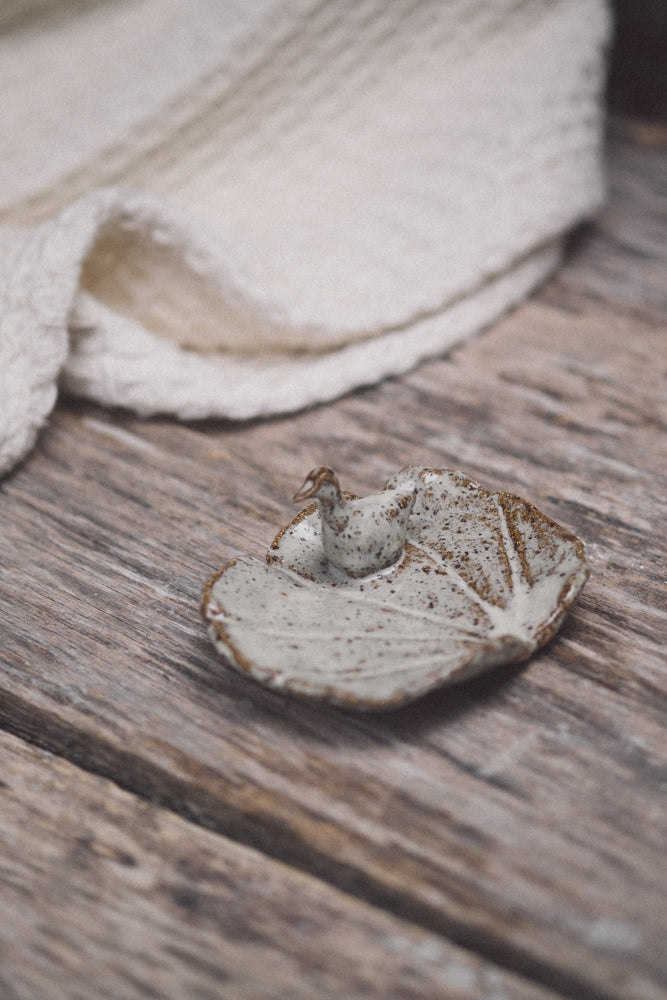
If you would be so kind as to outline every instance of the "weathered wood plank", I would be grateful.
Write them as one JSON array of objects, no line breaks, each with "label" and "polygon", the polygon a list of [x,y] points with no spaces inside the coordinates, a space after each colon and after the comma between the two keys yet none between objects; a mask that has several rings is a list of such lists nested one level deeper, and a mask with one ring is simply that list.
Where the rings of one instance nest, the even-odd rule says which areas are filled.
[{"label": "weathered wood plank", "polygon": [[555,994],[503,972],[437,937],[343,894],[262,855],[195,826],[61,760],[2,733],[0,737],[1,784],[0,991],[4,1000],[144,1000],[190,1000],[304,998],[375,997],[379,1000],[434,1000],[493,1000],[499,996],[522,1000],[555,1000]]},{"label": "weathered wood plank", "polygon": [[[1,723],[146,796],[320,875],[575,997],[653,998],[661,995],[667,973],[664,956],[666,807],[665,537],[665,353],[655,255],[666,251],[645,234],[654,222],[641,214],[643,184],[652,191],[665,156],[642,150],[642,171],[629,186],[616,174],[616,199],[549,289],[478,340],[406,377],[297,418],[241,427],[186,427],[62,404],[36,455],[1,486],[3,671],[0,683]],[[374,491],[390,473],[407,463],[463,468],[482,482],[518,491],[586,539],[594,573],[563,634],[531,663],[428,698],[390,717],[360,718],[294,702],[263,691],[216,662],[197,614],[200,585],[222,561],[242,551],[261,557],[276,530],[293,515],[287,499],[309,467],[324,460],[338,468],[355,492]],[[651,257],[627,254],[624,286],[615,297],[617,267],[604,269],[622,237],[633,246],[651,241]],[[633,300],[637,284],[655,296],[644,309]],[[614,228],[620,198],[624,233]]]}]

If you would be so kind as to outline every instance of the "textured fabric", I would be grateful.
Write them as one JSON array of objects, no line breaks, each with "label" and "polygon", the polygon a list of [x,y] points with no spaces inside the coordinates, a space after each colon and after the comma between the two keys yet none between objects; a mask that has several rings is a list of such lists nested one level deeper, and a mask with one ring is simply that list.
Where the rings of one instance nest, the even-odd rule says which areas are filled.
[{"label": "textured fabric", "polygon": [[520,300],[555,266],[563,233],[597,208],[602,196],[600,97],[608,23],[603,0],[450,0],[387,3],[383,0],[215,0],[45,4],[24,0],[0,13],[0,78],[11,140],[0,153],[0,472],[25,455],[55,401],[57,379],[71,392],[144,413],[243,418],[294,410],[402,371],[458,342]]}]

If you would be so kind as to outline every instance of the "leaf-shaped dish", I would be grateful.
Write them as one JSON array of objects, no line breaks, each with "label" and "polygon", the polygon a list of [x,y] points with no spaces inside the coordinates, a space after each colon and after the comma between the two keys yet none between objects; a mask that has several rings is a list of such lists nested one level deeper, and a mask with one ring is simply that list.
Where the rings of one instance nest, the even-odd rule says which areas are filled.
[{"label": "leaf-shaped dish", "polygon": [[244,557],[228,563],[207,583],[201,607],[213,644],[232,666],[270,687],[358,709],[379,711],[403,704],[435,687],[462,681],[496,665],[525,659],[554,635],[589,575],[583,543],[523,499],[504,492],[491,492],[459,472],[408,467],[386,483],[385,489],[408,488],[417,493],[402,556],[393,566],[361,578],[350,577],[329,563],[323,551],[318,505],[307,507],[274,539],[265,563]]}]

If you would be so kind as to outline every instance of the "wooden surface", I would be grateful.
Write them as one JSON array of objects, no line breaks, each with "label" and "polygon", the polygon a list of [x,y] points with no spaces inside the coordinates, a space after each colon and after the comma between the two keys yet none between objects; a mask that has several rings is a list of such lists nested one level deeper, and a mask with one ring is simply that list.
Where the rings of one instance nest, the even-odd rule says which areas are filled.
[{"label": "wooden surface", "polygon": [[[611,200],[597,222],[577,235],[563,269],[535,298],[472,342],[406,376],[297,417],[247,425],[178,425],[62,400],[34,455],[0,485],[2,638],[0,774],[0,996],[9,1000],[84,998],[423,997],[656,1000],[666,991],[667,863],[667,542],[667,390],[665,196],[667,189],[667,129],[637,124],[615,126],[610,139]],[[485,485],[518,492],[586,541],[593,574],[560,635],[530,662],[427,697],[393,714],[367,717],[291,700],[260,688],[217,661],[197,612],[202,584],[226,560],[242,552],[262,558],[276,531],[294,515],[290,497],[311,465],[334,465],[349,490],[370,493],[406,463],[462,469]]]},{"label": "wooden surface", "polygon": [[431,998],[436,994],[463,1000],[498,997],[508,991],[524,1000],[556,1000],[556,994],[532,986],[428,932],[326,886],[318,880],[199,827],[50,755],[10,736],[0,735],[3,769],[3,889],[0,900],[3,940],[0,987],[2,998],[60,996],[69,1000],[89,1000],[93,997],[265,998],[337,996],[338,983],[346,987],[346,996]]}]

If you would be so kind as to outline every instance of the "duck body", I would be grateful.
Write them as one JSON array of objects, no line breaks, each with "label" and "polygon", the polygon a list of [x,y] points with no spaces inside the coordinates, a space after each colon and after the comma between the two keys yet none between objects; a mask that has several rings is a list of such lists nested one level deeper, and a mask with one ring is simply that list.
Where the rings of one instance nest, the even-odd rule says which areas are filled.
[{"label": "duck body", "polygon": [[409,521],[416,497],[415,491],[401,488],[387,490],[366,497],[350,499],[342,494],[336,474],[327,466],[321,466],[311,471],[294,498],[295,502],[313,498],[318,502],[321,519],[323,549],[328,561],[351,577],[359,578],[384,569],[398,560],[403,550]]}]

